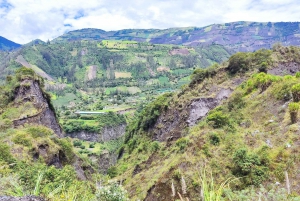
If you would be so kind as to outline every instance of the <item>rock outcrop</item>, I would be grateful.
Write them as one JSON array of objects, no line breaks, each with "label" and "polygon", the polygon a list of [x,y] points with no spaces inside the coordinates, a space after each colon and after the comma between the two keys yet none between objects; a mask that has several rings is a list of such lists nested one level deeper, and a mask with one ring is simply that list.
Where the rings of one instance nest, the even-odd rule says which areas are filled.
[{"label": "rock outcrop", "polygon": [[17,105],[21,103],[28,102],[32,102],[35,108],[37,109],[38,113],[32,116],[23,117],[19,119],[15,119],[13,122],[15,128],[26,124],[32,124],[43,125],[53,130],[59,137],[63,137],[63,133],[61,128],[56,118],[55,112],[51,105],[49,98],[42,90],[40,86],[39,82],[31,79],[26,79],[21,82],[19,87],[17,87],[15,91],[15,95],[14,104]]},{"label": "rock outcrop", "polygon": [[66,135],[72,138],[77,138],[83,140],[95,142],[104,142],[116,139],[124,135],[125,134],[126,124],[122,124],[117,126],[111,127],[103,127],[101,131],[99,133],[95,132],[81,131],[77,132],[67,133]]},{"label": "rock outcrop", "polygon": [[189,116],[187,122],[189,126],[193,126],[194,125],[204,117],[206,116],[208,112],[220,104],[221,101],[229,97],[232,92],[232,90],[230,89],[221,89],[215,98],[201,98],[193,100],[193,102],[189,105],[190,111]]},{"label": "rock outcrop", "polygon": [[215,90],[216,95],[213,97],[205,97],[194,99],[188,104],[178,109],[170,109],[165,112],[161,115],[160,115],[155,124],[154,128],[150,129],[150,132],[152,132],[153,140],[162,141],[172,141],[177,139],[183,136],[184,128],[187,128],[193,126],[197,123],[204,117],[208,114],[209,111],[220,105],[223,100],[228,98],[232,92],[232,89],[219,88]]}]

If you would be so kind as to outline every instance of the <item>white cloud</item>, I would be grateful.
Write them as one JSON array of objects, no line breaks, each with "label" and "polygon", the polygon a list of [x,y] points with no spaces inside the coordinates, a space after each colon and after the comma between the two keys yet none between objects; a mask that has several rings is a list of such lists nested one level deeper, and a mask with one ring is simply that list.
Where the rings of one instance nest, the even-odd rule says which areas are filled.
[{"label": "white cloud", "polygon": [[[130,28],[166,28],[184,26],[196,26],[200,27],[215,23],[221,23],[235,21],[296,21],[300,19],[300,6],[297,0],[241,0],[237,1],[215,0],[143,0],[38,0],[0,0],[0,35],[19,43],[25,43],[38,38],[43,40],[52,39],[70,30],[85,28],[98,28],[106,30],[114,30]],[[71,26],[63,26],[67,24]]]}]

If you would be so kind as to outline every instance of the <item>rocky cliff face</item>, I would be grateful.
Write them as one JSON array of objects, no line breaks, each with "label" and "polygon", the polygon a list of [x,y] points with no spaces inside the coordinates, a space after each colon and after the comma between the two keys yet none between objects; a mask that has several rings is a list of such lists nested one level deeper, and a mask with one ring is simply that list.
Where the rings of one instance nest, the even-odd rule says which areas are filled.
[{"label": "rocky cliff face", "polygon": [[233,90],[229,88],[228,89],[220,87],[215,87],[214,91],[210,93],[217,94],[212,97],[203,97],[190,100],[190,102],[180,108],[172,108],[168,110],[158,117],[155,127],[149,130],[154,134],[152,135],[154,140],[163,141],[172,141],[178,139],[184,135],[184,128],[188,128],[198,123],[201,119],[207,115],[209,111],[220,105],[223,100],[229,97]]},{"label": "rocky cliff face", "polygon": [[14,127],[24,126],[24,124],[32,124],[43,125],[53,130],[59,137],[63,137],[63,133],[61,128],[58,122],[54,111],[51,106],[46,94],[42,91],[40,86],[38,82],[34,80],[30,79],[26,79],[21,82],[19,87],[15,91],[15,95],[14,104],[17,105],[21,103],[28,102],[32,102],[35,108],[37,109],[38,113],[32,116],[28,116],[13,120]]},{"label": "rocky cliff face", "polygon": [[66,135],[72,138],[77,138],[83,140],[95,142],[103,142],[113,140],[118,138],[124,135],[125,134],[126,124],[122,124],[114,127],[104,127],[99,133],[93,132],[82,131],[78,132],[68,133]]}]

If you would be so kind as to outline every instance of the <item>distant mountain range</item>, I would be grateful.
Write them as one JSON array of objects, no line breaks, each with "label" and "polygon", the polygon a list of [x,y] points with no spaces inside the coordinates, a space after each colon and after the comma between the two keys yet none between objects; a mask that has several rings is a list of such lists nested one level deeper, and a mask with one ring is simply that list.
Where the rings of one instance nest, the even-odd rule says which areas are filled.
[{"label": "distant mountain range", "polygon": [[9,40],[5,38],[0,36],[0,50],[8,51],[21,47],[21,45]]},{"label": "distant mountain range", "polygon": [[163,30],[157,29],[130,29],[115,31],[106,31],[99,29],[82,29],[69,32],[51,41],[52,43],[56,43],[69,41],[88,40],[102,40],[106,39],[113,40],[130,40],[142,42],[149,42],[155,44],[171,44],[193,46],[205,46],[213,44],[219,44],[224,46],[229,49],[236,51],[252,51],[263,48],[271,48],[274,43],[279,42],[285,45],[300,45],[300,22],[274,22],[276,23],[268,22],[263,23],[255,22],[241,22],[236,22],[221,24],[215,24],[200,28],[196,27],[178,28],[172,28]]},{"label": "distant mountain range", "polygon": [[[262,23],[258,22],[249,22],[239,21],[241,22],[236,22],[220,24],[215,24],[200,28],[198,27],[174,28],[160,30],[162,29],[128,29],[116,31],[106,31],[99,29],[94,29],[90,28],[72,31],[69,32],[51,41],[51,43],[58,43],[71,41],[88,40],[94,40],[98,41],[105,40],[126,40],[142,42],[148,42],[154,44],[170,44],[192,46],[208,46],[214,44],[222,45],[228,49],[236,52],[241,51],[254,51],[263,48],[271,48],[273,44],[279,42],[284,45],[300,45],[300,22],[266,22]],[[11,50],[20,47],[21,45],[0,37],[0,50]],[[32,42],[39,43],[39,44],[44,42],[36,40]]]}]

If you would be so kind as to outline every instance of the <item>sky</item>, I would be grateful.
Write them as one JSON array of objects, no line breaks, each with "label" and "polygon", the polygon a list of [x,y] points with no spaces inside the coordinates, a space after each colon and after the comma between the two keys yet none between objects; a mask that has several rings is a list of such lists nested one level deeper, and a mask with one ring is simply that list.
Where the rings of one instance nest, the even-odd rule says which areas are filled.
[{"label": "sky", "polygon": [[187,27],[192,26],[201,27],[213,24],[240,21],[275,22],[288,21],[299,21],[300,17],[300,5],[299,0],[204,0],[0,0],[0,35],[8,39],[21,44],[27,43],[35,39],[40,39],[44,41],[51,40],[69,31],[85,28],[98,28],[106,31],[135,28],[153,28],[164,29],[174,27]]}]

